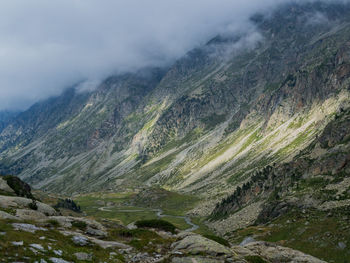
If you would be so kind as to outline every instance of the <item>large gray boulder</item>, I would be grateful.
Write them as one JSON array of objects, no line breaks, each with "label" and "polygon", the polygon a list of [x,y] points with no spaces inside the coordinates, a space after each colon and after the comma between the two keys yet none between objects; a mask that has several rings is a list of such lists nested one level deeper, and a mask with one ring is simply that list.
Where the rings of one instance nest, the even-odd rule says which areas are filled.
[{"label": "large gray boulder", "polygon": [[[24,198],[24,197],[4,196],[0,196],[0,207],[3,208],[28,208],[29,206],[33,201],[32,199]],[[57,213],[55,209],[48,205],[37,201],[36,203],[37,207],[37,211],[38,211],[46,215],[51,216],[56,215]]]},{"label": "large gray boulder", "polygon": [[16,217],[17,217],[22,220],[31,220],[35,221],[48,219],[47,218],[47,216],[41,212],[35,210],[23,209],[17,209],[16,213]]},{"label": "large gray boulder", "polygon": [[232,256],[232,251],[228,248],[212,240],[206,238],[197,234],[189,233],[187,234],[180,234],[179,236],[180,240],[172,244],[171,246],[173,253],[180,252],[186,254],[196,255],[201,254],[206,254],[212,256],[228,256],[226,257]]}]

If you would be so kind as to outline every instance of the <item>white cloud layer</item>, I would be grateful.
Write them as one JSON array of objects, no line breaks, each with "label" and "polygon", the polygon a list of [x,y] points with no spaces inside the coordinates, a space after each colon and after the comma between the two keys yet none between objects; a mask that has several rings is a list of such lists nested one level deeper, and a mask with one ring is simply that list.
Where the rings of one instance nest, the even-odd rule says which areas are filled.
[{"label": "white cloud layer", "polygon": [[[74,83],[87,79],[88,83],[82,88],[87,90],[96,85],[96,81],[116,72],[132,70],[145,66],[168,63],[181,56],[194,47],[202,44],[219,33],[230,31],[237,32],[250,28],[249,16],[257,12],[270,10],[278,5],[293,0],[131,0],[0,0],[0,109],[25,108],[35,101],[57,94]],[[303,2],[311,0],[298,0]]]}]

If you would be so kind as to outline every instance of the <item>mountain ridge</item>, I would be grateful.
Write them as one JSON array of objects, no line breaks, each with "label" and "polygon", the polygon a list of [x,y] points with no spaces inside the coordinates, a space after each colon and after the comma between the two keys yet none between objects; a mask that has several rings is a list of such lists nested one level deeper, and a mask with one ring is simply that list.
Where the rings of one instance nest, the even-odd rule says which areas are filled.
[{"label": "mountain ridge", "polygon": [[[20,115],[0,133],[0,172],[19,175],[34,186],[51,191],[74,193],[81,190],[88,191],[136,187],[140,184],[151,185],[155,184],[178,191],[195,191],[205,196],[219,197],[233,191],[237,182],[246,180],[251,171],[262,168],[269,164],[290,159],[310,143],[315,136],[319,134],[339,109],[347,107],[348,93],[347,87],[349,73],[347,37],[349,33],[349,6],[316,3],[303,5],[291,4],[277,11],[270,17],[257,16],[253,18],[263,37],[261,41],[237,52],[234,45],[240,41],[245,44],[244,36],[228,41],[224,38],[217,38],[208,42],[207,46],[193,50],[168,69],[152,69],[105,80],[97,90],[90,93],[79,93],[69,90],[61,96],[35,105]],[[310,20],[310,14],[320,14],[327,18],[327,22],[321,23]],[[324,112],[317,112],[322,107]]]}]

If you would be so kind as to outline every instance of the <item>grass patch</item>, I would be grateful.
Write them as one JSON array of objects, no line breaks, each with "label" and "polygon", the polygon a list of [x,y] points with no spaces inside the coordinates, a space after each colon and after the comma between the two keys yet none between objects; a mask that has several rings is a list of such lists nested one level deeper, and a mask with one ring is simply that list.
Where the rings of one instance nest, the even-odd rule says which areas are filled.
[{"label": "grass patch", "polygon": [[164,216],[166,217],[162,217],[162,219],[171,223],[177,228],[181,230],[185,230],[191,227],[191,226],[187,224],[185,220],[182,218],[174,217]]}]

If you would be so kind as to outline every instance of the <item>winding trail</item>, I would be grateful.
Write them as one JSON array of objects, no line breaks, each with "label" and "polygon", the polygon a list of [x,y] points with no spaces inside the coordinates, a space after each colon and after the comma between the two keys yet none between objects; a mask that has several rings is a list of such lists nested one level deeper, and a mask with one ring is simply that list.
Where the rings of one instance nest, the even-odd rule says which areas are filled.
[{"label": "winding trail", "polygon": [[[151,211],[155,212],[157,217],[159,218],[168,217],[184,219],[186,223],[187,224],[191,226],[187,229],[186,229],[183,231],[189,232],[197,230],[199,227],[198,225],[192,222],[190,217],[186,216],[176,216],[164,214],[162,209],[152,209]],[[126,212],[130,213],[137,212],[141,212],[150,211],[148,210],[143,209],[133,210],[127,210],[123,209],[125,210],[116,210],[119,212]],[[108,212],[112,212],[114,211],[110,209],[114,207],[99,207],[98,210]]]}]

